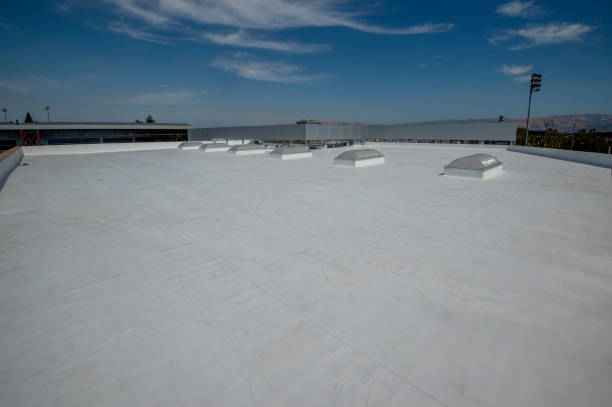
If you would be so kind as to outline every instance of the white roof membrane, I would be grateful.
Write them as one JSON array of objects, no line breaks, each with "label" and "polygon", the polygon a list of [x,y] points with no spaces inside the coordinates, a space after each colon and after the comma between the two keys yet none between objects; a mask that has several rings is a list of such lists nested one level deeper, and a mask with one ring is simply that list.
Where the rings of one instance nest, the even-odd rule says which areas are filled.
[{"label": "white roof membrane", "polygon": [[[16,167],[0,194],[0,406],[122,406],[129,405],[214,406],[586,406],[609,407],[612,396],[612,267],[612,192],[609,169],[502,150],[453,145],[374,145],[389,161],[373,171],[341,171],[329,165],[337,150],[315,150],[313,158],[286,165],[268,159],[236,160],[220,155],[185,154],[177,150],[24,157],[28,165]],[[505,174],[486,182],[464,182],[438,175],[442,166],[459,156],[485,151],[504,161]]]}]

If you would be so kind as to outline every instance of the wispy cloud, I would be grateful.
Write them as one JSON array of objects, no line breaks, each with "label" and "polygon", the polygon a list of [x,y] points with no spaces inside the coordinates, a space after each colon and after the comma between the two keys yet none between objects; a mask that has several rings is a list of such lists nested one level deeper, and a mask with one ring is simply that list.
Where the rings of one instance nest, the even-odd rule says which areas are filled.
[{"label": "wispy cloud", "polygon": [[489,38],[490,42],[495,44],[501,42],[515,40],[521,41],[510,46],[509,49],[513,50],[517,50],[529,48],[537,46],[559,44],[573,42],[580,42],[584,41],[584,36],[598,28],[595,26],[591,26],[579,23],[553,23],[534,25],[530,25],[520,29],[510,30],[504,31]]},{"label": "wispy cloud", "polygon": [[265,30],[304,27],[343,26],[362,31],[385,34],[420,34],[442,32],[452,29],[454,24],[444,23],[428,23],[407,27],[394,28],[372,25],[358,19],[357,16],[367,14],[365,10],[352,7],[353,2],[345,0],[322,0],[297,2],[292,0],[187,0],[105,0],[106,4],[111,4],[118,12],[139,18],[157,26],[165,26],[175,24],[177,20],[188,20],[199,24]]},{"label": "wispy cloud", "polygon": [[499,71],[505,75],[510,76],[520,75],[525,73],[533,69],[533,65],[526,65],[522,66],[518,65],[509,65],[503,64],[499,69]]},{"label": "wispy cloud", "polygon": [[0,21],[0,28],[6,30],[14,30],[16,27],[8,23],[7,23]]},{"label": "wispy cloud", "polygon": [[200,91],[196,92],[190,91],[169,91],[165,92],[144,93],[137,95],[103,99],[105,103],[116,104],[134,105],[157,106],[188,105],[198,103],[202,101],[202,97],[207,93],[204,91]]},{"label": "wispy cloud", "polygon": [[167,39],[159,35],[151,33],[138,29],[132,27],[122,22],[113,22],[108,25],[108,30],[114,33],[119,34],[126,35],[131,38],[161,44],[165,44],[168,42]]},{"label": "wispy cloud", "polygon": [[203,37],[215,43],[223,45],[246,48],[252,48],[263,49],[296,53],[310,53],[327,51],[331,48],[325,44],[306,44],[289,41],[287,42],[276,41],[253,37],[243,29],[238,31],[226,34],[216,33],[202,33]]},{"label": "wispy cloud", "polygon": [[513,0],[515,1],[508,2],[501,5],[496,8],[496,12],[499,14],[510,17],[521,17],[523,18],[536,17],[543,14],[543,10],[539,7],[535,5],[535,1],[529,1]]},{"label": "wispy cloud", "polygon": [[104,99],[104,103],[115,104],[138,105],[156,106],[175,105],[182,105],[193,104],[201,102],[203,97],[206,93],[205,91],[165,91],[167,92],[147,93],[131,96]]},{"label": "wispy cloud", "polygon": [[513,79],[514,82],[519,83],[525,83],[530,81],[531,79],[531,75],[529,74],[525,75],[523,75],[515,76]]},{"label": "wispy cloud", "polygon": [[[261,36],[257,31],[269,31],[306,27],[343,27],[368,33],[392,35],[410,35],[444,33],[453,29],[455,24],[446,22],[422,22],[412,25],[400,27],[392,27],[372,24],[367,21],[367,16],[375,11],[376,6],[362,6],[355,0],[320,0],[306,1],[284,0],[103,0],[96,2],[84,2],[76,0],[65,0],[60,10],[73,13],[84,6],[99,5],[114,12],[120,20],[108,24],[107,29],[115,33],[126,35],[132,38],[157,43],[167,43],[171,38],[175,40],[186,39],[192,40],[203,38],[214,43],[225,46],[263,49],[297,53],[323,52],[329,50],[329,46],[322,44],[307,44]],[[133,28],[143,24],[147,26],[142,28]]]},{"label": "wispy cloud", "polygon": [[57,80],[45,77],[33,75],[19,75],[0,81],[0,87],[10,91],[22,94],[27,94],[39,89],[50,88],[56,88],[61,86],[61,83]]},{"label": "wispy cloud", "polygon": [[282,83],[302,83],[318,81],[329,78],[329,75],[323,74],[308,74],[303,67],[274,61],[264,61],[253,59],[249,54],[243,53],[237,53],[232,56],[225,56],[215,59],[210,66],[229,72],[233,73],[240,77],[253,80]]}]

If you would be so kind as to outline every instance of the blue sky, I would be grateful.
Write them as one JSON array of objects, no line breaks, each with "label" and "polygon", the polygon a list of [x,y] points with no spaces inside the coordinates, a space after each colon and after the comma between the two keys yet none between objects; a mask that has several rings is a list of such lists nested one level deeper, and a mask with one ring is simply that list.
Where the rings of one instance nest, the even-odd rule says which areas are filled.
[{"label": "blue sky", "polygon": [[282,123],[305,118],[383,123],[495,117],[500,114],[515,118],[525,117],[528,92],[525,76],[537,71],[543,74],[543,91],[535,96],[532,115],[588,113],[612,113],[612,49],[610,38],[611,3],[603,1],[492,1],[439,2],[319,0],[305,1],[275,0],[69,0],[61,2],[39,1],[5,3],[0,19],[4,55],[0,70],[0,104],[8,109],[8,120],[22,119],[29,110],[38,121],[46,120],[45,105],[51,106],[52,121],[133,121],[151,114],[159,121],[214,125]]}]

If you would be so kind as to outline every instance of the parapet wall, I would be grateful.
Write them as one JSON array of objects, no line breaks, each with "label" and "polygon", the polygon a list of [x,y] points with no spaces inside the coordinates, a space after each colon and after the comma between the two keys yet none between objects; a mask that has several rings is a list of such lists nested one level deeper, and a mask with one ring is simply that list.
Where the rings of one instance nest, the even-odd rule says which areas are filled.
[{"label": "parapet wall", "polygon": [[181,142],[140,142],[136,143],[108,143],[57,145],[25,146],[23,148],[25,156],[42,155],[88,154],[104,153],[117,152],[140,151],[170,149],[176,149]]},{"label": "parapet wall", "polygon": [[542,156],[580,163],[592,165],[607,168],[612,168],[612,155],[600,153],[586,152],[555,149],[534,147],[516,146],[511,146],[507,149],[511,151]]},{"label": "parapet wall", "polygon": [[22,159],[24,155],[22,149],[19,147],[14,147],[4,152],[0,153],[0,189],[3,187],[13,170],[20,164]]}]

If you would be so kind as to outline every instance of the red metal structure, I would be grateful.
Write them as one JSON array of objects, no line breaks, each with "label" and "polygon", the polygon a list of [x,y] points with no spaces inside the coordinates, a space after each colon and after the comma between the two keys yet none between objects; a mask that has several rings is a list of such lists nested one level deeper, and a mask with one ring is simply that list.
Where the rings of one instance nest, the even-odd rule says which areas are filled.
[{"label": "red metal structure", "polygon": [[34,131],[30,130],[19,130],[20,134],[20,136],[21,146],[26,146],[41,145],[40,137],[40,133],[38,129]]}]

